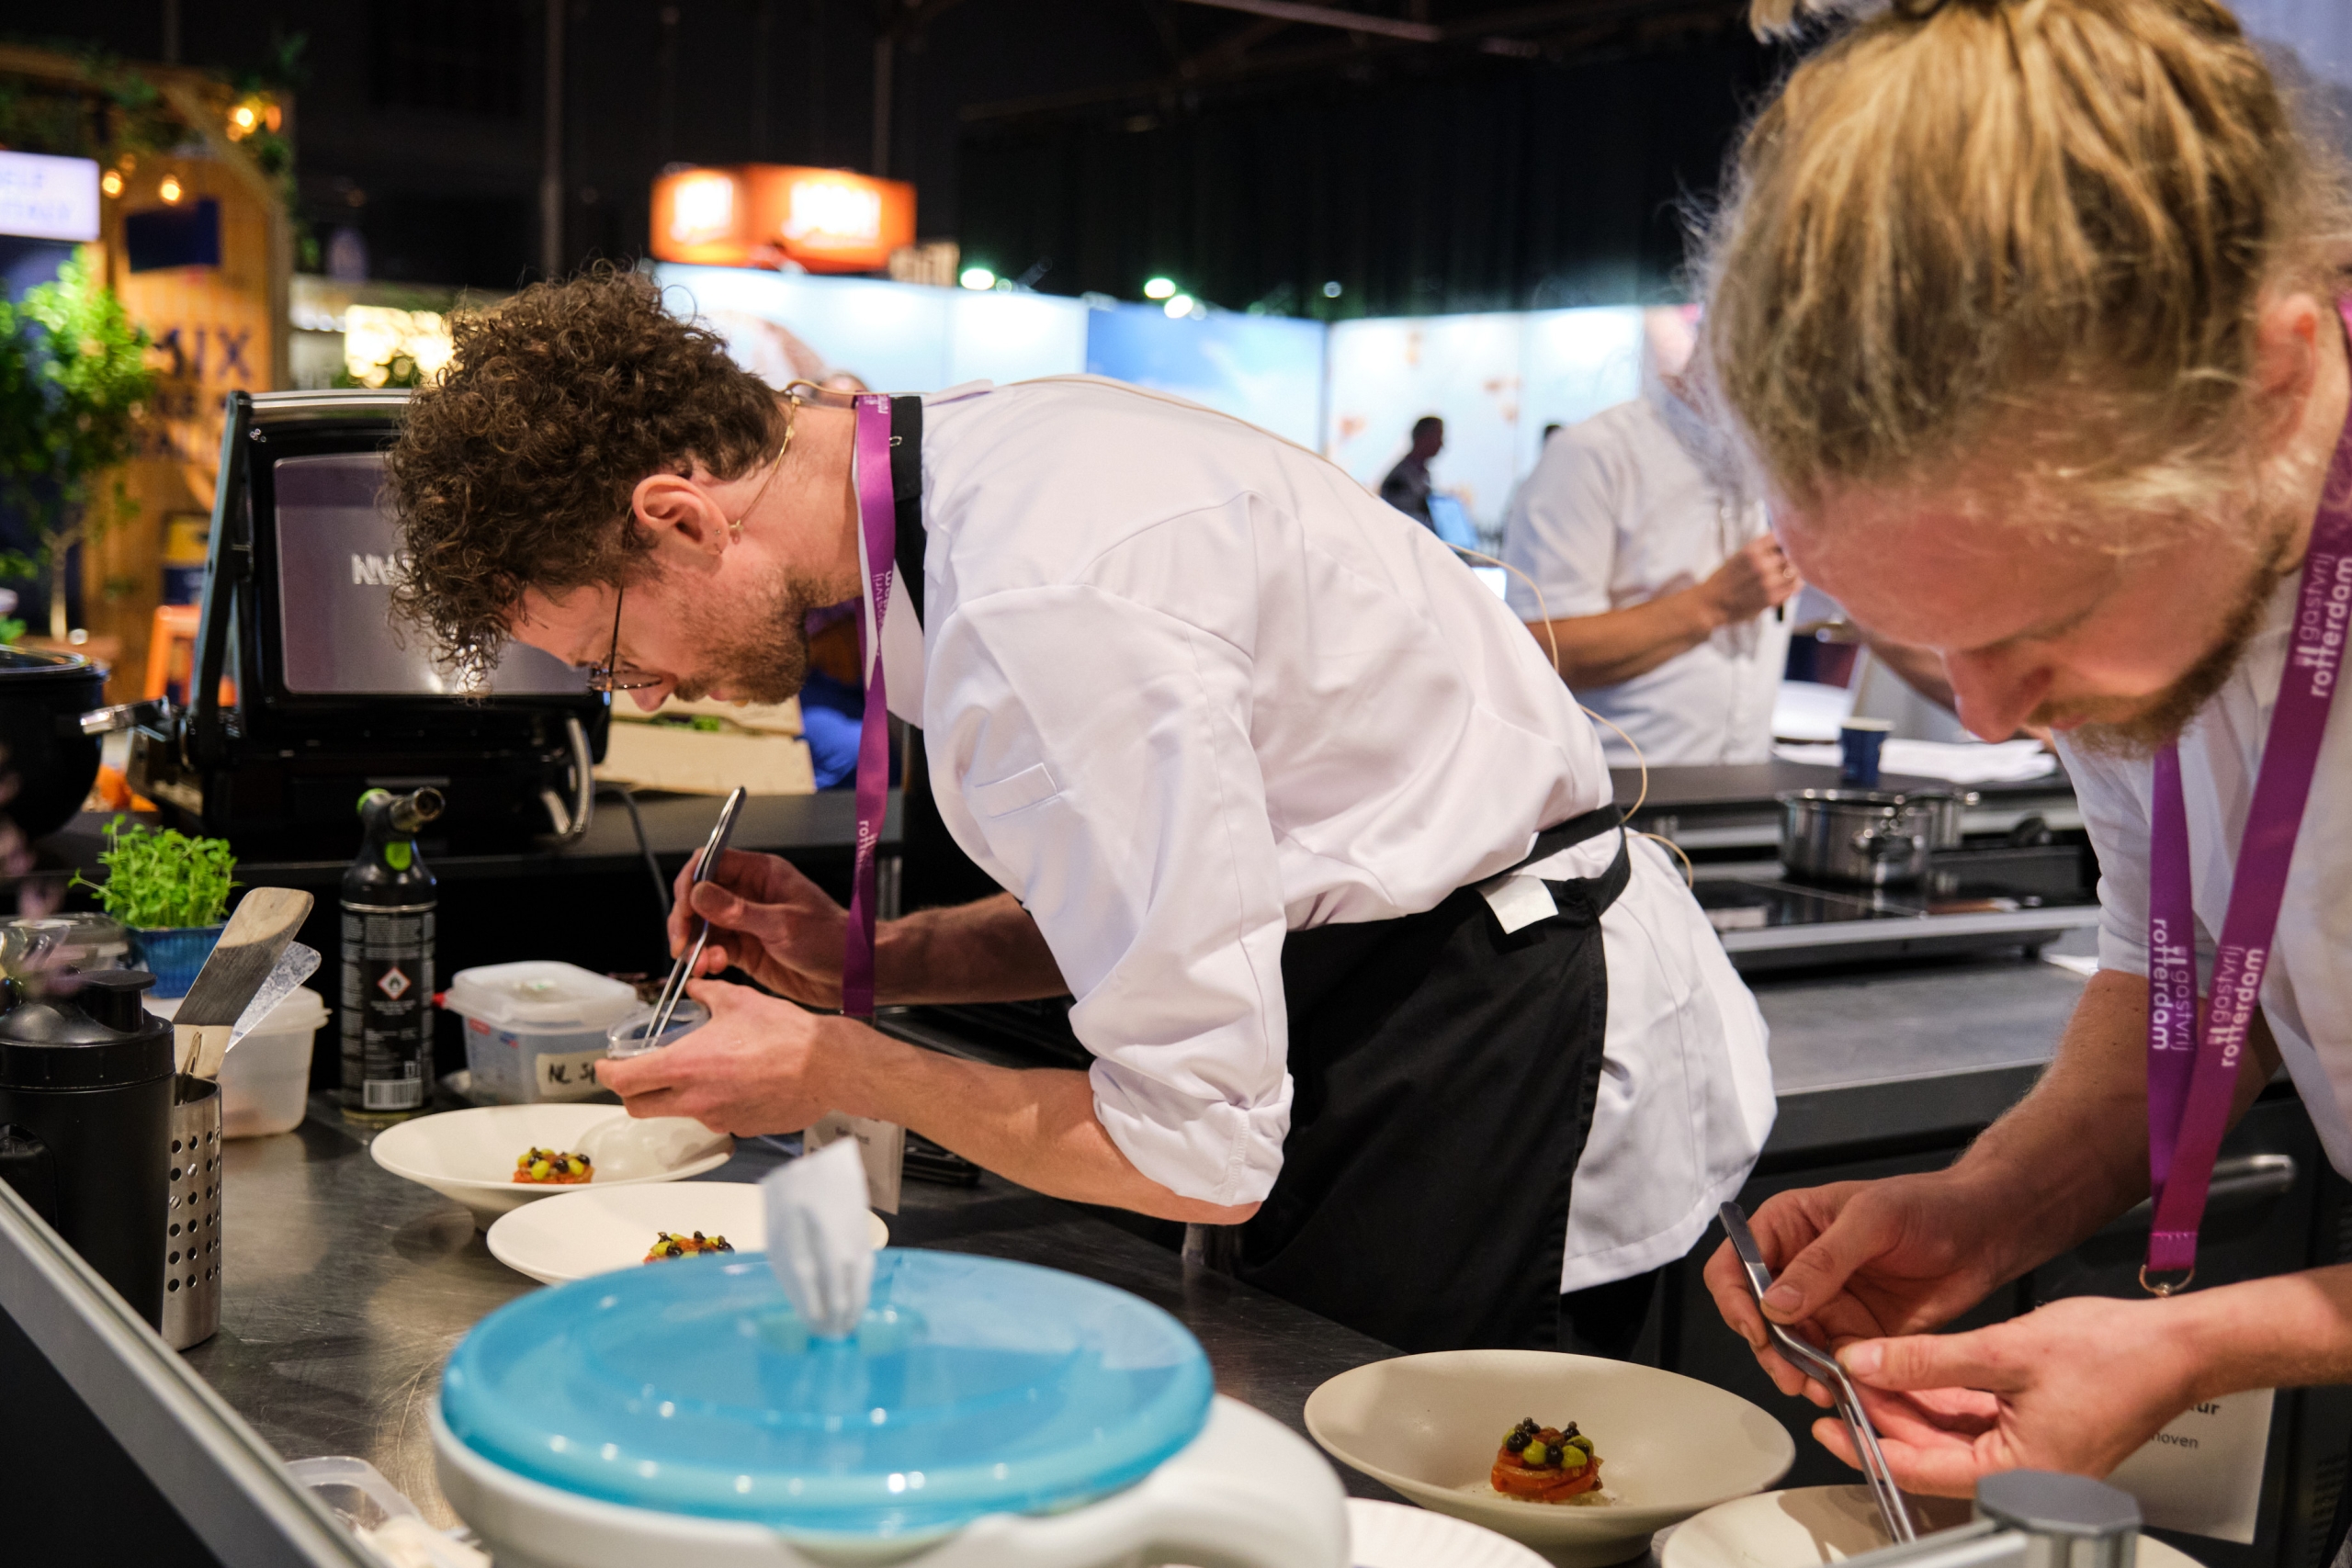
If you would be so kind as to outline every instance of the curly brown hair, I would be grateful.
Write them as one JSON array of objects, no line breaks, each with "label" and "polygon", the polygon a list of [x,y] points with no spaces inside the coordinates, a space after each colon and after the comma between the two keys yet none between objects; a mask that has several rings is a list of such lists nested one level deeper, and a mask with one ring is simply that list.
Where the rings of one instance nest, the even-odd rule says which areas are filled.
[{"label": "curly brown hair", "polygon": [[659,288],[642,276],[606,264],[564,281],[539,283],[487,311],[458,316],[453,326],[454,355],[440,381],[413,394],[385,468],[407,561],[393,594],[395,612],[430,636],[439,657],[468,679],[485,676],[505,649],[514,612],[526,588],[547,592],[636,580],[652,538],[630,515],[635,485],[653,472],[691,473],[695,463],[718,479],[740,478],[768,455],[782,427],[775,393],[731,360],[718,333],[664,310]]}]

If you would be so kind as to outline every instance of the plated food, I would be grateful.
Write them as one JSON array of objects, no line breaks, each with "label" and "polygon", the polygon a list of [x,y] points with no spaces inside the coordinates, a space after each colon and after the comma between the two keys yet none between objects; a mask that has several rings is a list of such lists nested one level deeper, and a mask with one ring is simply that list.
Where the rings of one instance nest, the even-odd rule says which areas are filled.
[{"label": "plated food", "polygon": [[[380,1168],[463,1204],[484,1230],[506,1213],[558,1197],[644,1184],[666,1186],[715,1168],[730,1158],[733,1140],[684,1118],[632,1118],[619,1107],[571,1101],[481,1107],[424,1115],[384,1129],[369,1141],[369,1153]],[[593,1182],[516,1181],[517,1153],[535,1149],[578,1154],[591,1168]],[[640,1256],[646,1235],[663,1224],[715,1228],[691,1213],[649,1215],[634,1238]]]},{"label": "plated food", "polygon": [[1538,1503],[1559,1504],[1599,1494],[1600,1464],[1590,1438],[1582,1434],[1573,1420],[1564,1428],[1539,1426],[1532,1417],[1524,1418],[1505,1436],[1489,1472],[1489,1485],[1505,1495]]},{"label": "plated food", "polygon": [[657,1233],[654,1244],[642,1260],[648,1262],[715,1253],[732,1253],[735,1249],[723,1235],[706,1236],[702,1231],[694,1231],[690,1235],[662,1231]]},{"label": "plated food", "polygon": [[[739,1257],[765,1247],[767,1216],[761,1189],[747,1181],[702,1180],[627,1187],[610,1183],[607,1162],[599,1160],[595,1183],[571,1189],[523,1189],[539,1196],[491,1226],[486,1240],[491,1254],[506,1266],[542,1283],[556,1284],[594,1275],[674,1260],[657,1237],[678,1238],[680,1258],[694,1256],[693,1238],[699,1232],[707,1247],[714,1250],[721,1240]],[[889,1235],[880,1218],[871,1218],[869,1235],[876,1248],[886,1246]],[[654,1257],[650,1242],[662,1247]]]},{"label": "plated food", "polygon": [[[1642,1555],[1655,1532],[1730,1498],[1762,1490],[1784,1474],[1796,1455],[1792,1438],[1770,1415],[1734,1394],[1681,1375],[1629,1363],[1550,1352],[1484,1349],[1405,1356],[1366,1364],[1329,1381],[1311,1394],[1303,1412],[1310,1434],[1332,1457],[1430,1510],[1473,1521],[1539,1551],[1555,1568],[1605,1568]],[[1529,1412],[1557,1425],[1562,1448],[1570,1448],[1565,1417],[1572,1416],[1605,1459],[1599,1484],[1558,1506],[1499,1492],[1493,1480],[1499,1438]]]},{"label": "plated food", "polygon": [[582,1153],[547,1149],[534,1146],[519,1156],[511,1180],[517,1183],[550,1185],[578,1185],[590,1181],[594,1174],[591,1156]]}]

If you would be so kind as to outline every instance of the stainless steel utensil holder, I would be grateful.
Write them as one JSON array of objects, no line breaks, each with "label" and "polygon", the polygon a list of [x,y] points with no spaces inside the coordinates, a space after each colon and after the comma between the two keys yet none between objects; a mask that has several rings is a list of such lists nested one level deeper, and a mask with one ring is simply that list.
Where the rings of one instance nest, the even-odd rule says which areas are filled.
[{"label": "stainless steel utensil holder", "polygon": [[161,1328],[162,1336],[174,1349],[186,1349],[210,1338],[219,1329],[223,1255],[221,1234],[221,1096],[219,1084],[183,1075],[177,1078],[170,1126],[171,1148],[166,1227],[165,1283]]}]

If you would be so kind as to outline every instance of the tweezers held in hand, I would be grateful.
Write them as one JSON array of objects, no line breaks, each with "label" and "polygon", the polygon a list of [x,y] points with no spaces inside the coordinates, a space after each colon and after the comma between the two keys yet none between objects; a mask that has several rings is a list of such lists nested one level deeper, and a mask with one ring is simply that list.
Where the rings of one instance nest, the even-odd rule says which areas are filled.
[{"label": "tweezers held in hand", "polygon": [[[644,1038],[648,1047],[659,1043],[707,945],[710,931],[709,922],[705,919],[691,947],[675,961],[657,1002]],[[747,788],[739,785],[725,800],[717,821],[698,860],[689,889],[710,879],[729,839],[738,814],[747,795]]]},{"label": "tweezers held in hand", "polygon": [[1772,1343],[1792,1364],[1822,1382],[1830,1391],[1860,1458],[1871,1490],[1894,1542],[1906,1543],[1917,1539],[1911,1517],[1880,1446],[1878,1437],[1860,1396],[1840,1362],[1763,1314],[1762,1298],[1775,1281],[1739,1204],[1726,1201],[1718,1212],[1727,1235],[1744,1270]]}]

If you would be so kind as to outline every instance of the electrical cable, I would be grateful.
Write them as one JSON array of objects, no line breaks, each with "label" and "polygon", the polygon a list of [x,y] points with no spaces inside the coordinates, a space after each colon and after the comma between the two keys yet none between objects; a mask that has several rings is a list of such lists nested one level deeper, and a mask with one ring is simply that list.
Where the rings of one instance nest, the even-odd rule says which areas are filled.
[{"label": "electrical cable", "polygon": [[669,886],[662,875],[644,827],[639,807],[629,787],[624,784],[606,782],[598,784],[597,792],[618,795],[630,817],[640,855],[653,887],[662,932],[662,944],[665,950],[668,943],[668,925],[672,909],[672,903]]},{"label": "electrical cable", "polygon": [[[1518,578],[1535,598],[1539,620],[1549,651],[1550,662],[1555,675],[1561,674],[1556,636],[1545,599],[1539,586],[1526,573],[1502,560],[1464,546],[1449,546],[1458,557],[1486,562]],[[1579,703],[1579,709],[1589,718],[1607,727],[1617,734],[1635,758],[1640,778],[1636,802],[1623,812],[1624,818],[1630,821],[1646,801],[1649,780],[1646,763],[1640,748],[1620,726],[1589,707]],[[1667,848],[1682,864],[1687,887],[1695,886],[1695,867],[1683,849],[1669,837],[1646,830],[1635,830],[1635,836],[1648,839]]]}]

